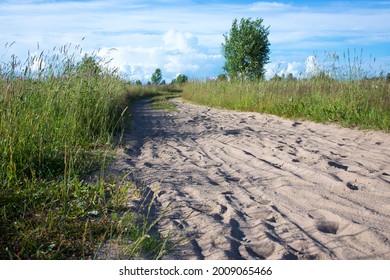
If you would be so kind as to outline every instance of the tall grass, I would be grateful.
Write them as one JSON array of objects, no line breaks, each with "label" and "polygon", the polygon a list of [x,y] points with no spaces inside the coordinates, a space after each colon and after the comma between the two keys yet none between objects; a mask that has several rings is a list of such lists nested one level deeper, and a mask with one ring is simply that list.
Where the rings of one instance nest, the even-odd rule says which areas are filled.
[{"label": "tall grass", "polygon": [[103,242],[109,237],[129,234],[127,224],[136,222],[133,213],[123,212],[124,200],[134,186],[130,183],[108,182],[102,175],[94,182],[85,182],[85,174],[98,169],[103,169],[110,161],[112,151],[111,145],[115,132],[120,130],[127,107],[128,94],[123,81],[113,69],[109,69],[102,61],[98,61],[95,56],[86,56],[79,63],[75,58],[78,51],[78,46],[72,51],[68,45],[60,48],[58,52],[48,55],[42,52],[34,56],[30,55],[25,62],[20,62],[14,55],[9,62],[1,64],[0,69],[0,242],[0,259],[70,259],[93,258],[99,244]]},{"label": "tall grass", "polygon": [[361,66],[348,66],[335,68],[332,64],[332,72],[321,70],[317,75],[307,79],[296,80],[292,79],[275,79],[268,81],[251,82],[247,81],[196,81],[184,85],[183,98],[190,101],[200,104],[235,110],[261,112],[278,115],[283,117],[305,119],[321,122],[335,122],[344,126],[383,130],[390,131],[390,82],[383,78],[363,78]]}]

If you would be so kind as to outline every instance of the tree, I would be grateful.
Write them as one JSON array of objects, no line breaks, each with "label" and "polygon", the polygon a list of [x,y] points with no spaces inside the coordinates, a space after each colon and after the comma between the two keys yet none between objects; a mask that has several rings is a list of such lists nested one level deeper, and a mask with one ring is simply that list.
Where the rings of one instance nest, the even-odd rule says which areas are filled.
[{"label": "tree", "polygon": [[187,76],[183,74],[179,74],[176,78],[176,82],[174,83],[181,85],[182,85],[187,82],[188,82],[188,78]]},{"label": "tree", "polygon": [[314,75],[312,75],[310,79],[313,80],[325,80],[329,81],[334,80],[332,77],[331,73],[330,72],[325,70],[323,70],[319,71]]},{"label": "tree", "polygon": [[161,69],[157,68],[153,74],[152,73],[151,82],[152,84],[159,85],[161,83],[162,79],[162,74]]},{"label": "tree", "polygon": [[226,61],[223,68],[231,79],[263,79],[265,72],[264,66],[269,62],[270,44],[268,39],[269,31],[269,27],[262,25],[263,20],[259,19],[253,20],[249,18],[247,19],[243,19],[238,23],[236,18],[232,23],[232,27],[229,34],[224,34],[225,41],[222,45],[222,51]]},{"label": "tree", "polygon": [[188,82],[188,78],[187,76],[183,74],[178,74],[176,78],[172,79],[171,84],[172,85],[182,85],[187,82]]},{"label": "tree", "polygon": [[286,78],[288,82],[289,81],[296,81],[297,79],[298,78],[294,77],[292,73],[289,73]]},{"label": "tree", "polygon": [[281,81],[284,79],[282,77],[276,74],[269,80],[274,81]]},{"label": "tree", "polygon": [[85,55],[80,63],[78,63],[76,70],[77,74],[81,75],[85,75],[89,77],[97,76],[98,75],[102,72],[102,68],[99,65],[95,58],[91,56]]},{"label": "tree", "polygon": [[228,80],[226,75],[224,74],[219,74],[216,79],[216,81],[223,82],[227,81]]}]

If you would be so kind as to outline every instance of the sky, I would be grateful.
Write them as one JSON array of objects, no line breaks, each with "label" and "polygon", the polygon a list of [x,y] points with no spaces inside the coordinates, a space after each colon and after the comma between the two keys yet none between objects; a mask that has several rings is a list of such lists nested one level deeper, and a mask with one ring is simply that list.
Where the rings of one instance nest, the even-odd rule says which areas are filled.
[{"label": "sky", "polygon": [[347,61],[348,57],[355,59],[362,65],[369,75],[377,75],[381,70],[385,73],[390,72],[390,1],[381,0],[365,1],[358,1],[292,0],[288,1],[208,0],[155,0],[146,2],[135,0],[79,0],[0,0],[0,63],[8,62],[11,53],[23,60],[30,54],[38,53],[43,50],[51,51],[54,47],[58,48],[66,44],[80,45],[84,53],[95,54],[110,62],[109,66],[117,68],[126,79],[148,81],[156,68],[161,68],[164,79],[168,82],[179,74],[185,74],[191,79],[213,78],[223,72],[224,57],[221,52],[221,45],[224,41],[223,34],[229,33],[233,19],[250,18],[262,18],[264,26],[269,26],[269,40],[271,45],[270,63],[265,66],[268,79],[274,75],[291,74],[298,77],[306,74],[318,65],[327,61],[336,53],[341,61]]}]

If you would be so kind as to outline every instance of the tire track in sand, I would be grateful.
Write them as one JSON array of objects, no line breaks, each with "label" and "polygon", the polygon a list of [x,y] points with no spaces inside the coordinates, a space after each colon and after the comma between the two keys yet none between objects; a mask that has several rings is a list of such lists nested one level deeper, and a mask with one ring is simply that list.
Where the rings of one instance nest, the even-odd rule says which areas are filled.
[{"label": "tire track in sand", "polygon": [[226,111],[174,101],[179,111],[175,113],[150,109],[147,100],[141,100],[134,103],[132,131],[125,135],[127,157],[119,160],[113,168],[119,170],[131,170],[134,180],[147,186],[158,185],[156,206],[159,212],[169,208],[167,216],[158,224],[158,230],[164,234],[172,234],[174,241],[186,236],[189,241],[180,245],[173,251],[164,256],[165,259],[390,259],[390,134],[379,132],[367,132],[327,125],[289,120],[263,114]]}]

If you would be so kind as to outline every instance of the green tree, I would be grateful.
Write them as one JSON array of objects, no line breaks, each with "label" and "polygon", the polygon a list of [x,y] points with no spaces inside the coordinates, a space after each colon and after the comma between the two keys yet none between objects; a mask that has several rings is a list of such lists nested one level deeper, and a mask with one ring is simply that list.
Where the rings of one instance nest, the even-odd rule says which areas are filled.
[{"label": "green tree", "polygon": [[264,66],[269,62],[270,44],[268,39],[269,31],[269,27],[262,25],[264,19],[259,19],[253,20],[250,18],[247,19],[241,19],[239,23],[238,23],[236,18],[232,23],[232,27],[229,34],[224,34],[225,41],[222,45],[222,51],[226,61],[223,69],[231,79],[263,79],[265,72]]},{"label": "green tree", "polygon": [[80,75],[85,75],[89,77],[96,76],[100,74],[101,74],[102,70],[98,63],[93,56],[91,56],[85,55],[80,63],[78,63],[76,70],[77,74]]},{"label": "green tree", "polygon": [[187,82],[188,82],[188,78],[187,76],[183,74],[179,74],[176,79],[176,84],[182,85],[183,84]]},{"label": "green tree", "polygon": [[329,81],[334,80],[332,77],[330,72],[325,70],[321,70],[310,78],[312,80],[325,80]]},{"label": "green tree", "polygon": [[220,82],[224,82],[228,80],[226,75],[224,74],[219,74],[216,79],[216,80]]},{"label": "green tree", "polygon": [[151,83],[155,85],[159,85],[161,83],[162,79],[162,74],[161,69],[157,68],[153,74],[152,75],[151,79]]},{"label": "green tree", "polygon": [[281,81],[284,79],[282,77],[276,74],[269,80],[274,81]]},{"label": "green tree", "polygon": [[286,78],[288,82],[289,81],[296,81],[297,79],[298,78],[294,77],[292,73],[289,73]]},{"label": "green tree", "polygon": [[179,74],[176,78],[172,79],[171,84],[172,85],[182,85],[187,82],[188,82],[188,78],[187,76],[183,74]]}]

